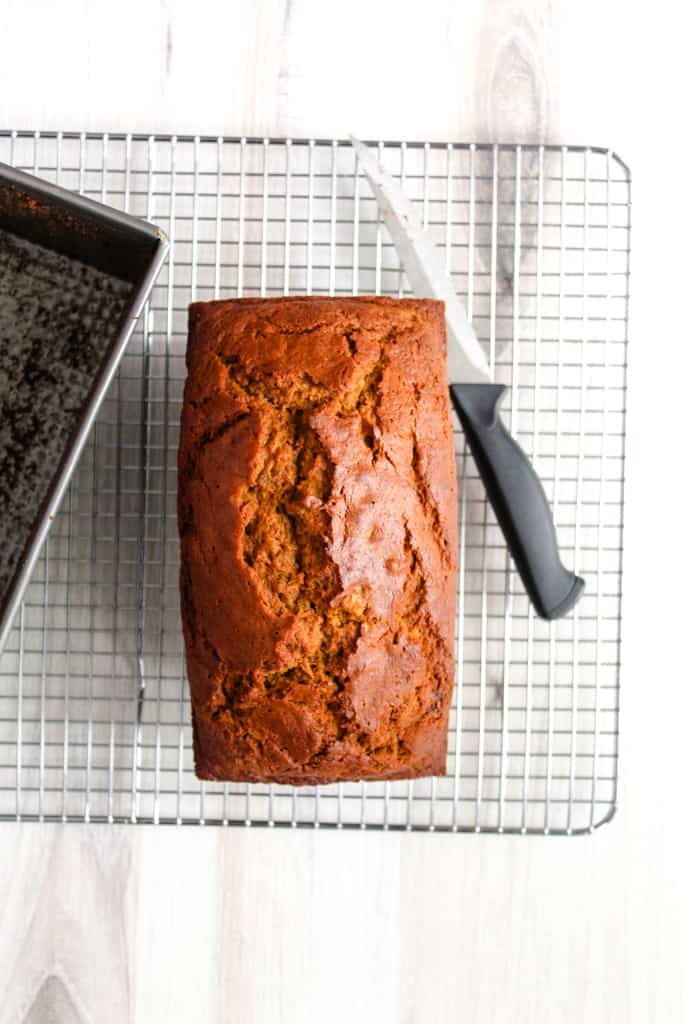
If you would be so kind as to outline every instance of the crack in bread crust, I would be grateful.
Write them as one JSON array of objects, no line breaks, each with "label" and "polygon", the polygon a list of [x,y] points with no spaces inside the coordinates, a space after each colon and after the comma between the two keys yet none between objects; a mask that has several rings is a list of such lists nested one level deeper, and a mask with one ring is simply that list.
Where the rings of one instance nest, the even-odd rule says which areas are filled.
[{"label": "crack in bread crust", "polygon": [[432,496],[422,465],[420,450],[415,432],[412,432],[412,446],[411,467],[415,483],[415,489],[427,521],[439,546],[442,557],[446,561],[451,558],[451,551],[445,536],[439,510]]},{"label": "crack in bread crust", "polygon": [[428,608],[427,599],[427,583],[422,559],[414,543],[408,523],[404,519],[404,550],[408,564],[408,572],[404,589],[406,609],[401,620],[409,637],[414,637],[418,640],[426,662],[429,666],[429,678],[431,685],[431,704],[423,710],[425,714],[441,714],[444,698],[448,691],[449,683],[445,667],[448,663],[448,654],[445,640],[433,620]]},{"label": "crack in bread crust", "polygon": [[[237,391],[270,407],[270,432],[264,449],[269,453],[252,485],[245,489],[241,504],[244,526],[242,542],[244,561],[258,578],[266,604],[273,615],[295,614],[317,641],[317,650],[306,656],[298,666],[281,671],[256,671],[246,676],[225,674],[222,684],[223,703],[213,707],[212,715],[215,720],[228,711],[236,713],[252,688],[260,688],[282,699],[295,686],[322,680],[329,692],[327,703],[337,741],[347,734],[352,713],[343,695],[348,657],[354,651],[364,618],[365,603],[356,599],[336,606],[331,602],[343,591],[337,567],[326,552],[331,520],[326,505],[331,496],[334,467],[310,421],[312,412],[333,401],[333,396],[304,375],[299,385],[281,392],[262,376],[246,373],[239,360],[228,362],[230,381]],[[383,366],[380,360],[366,376],[354,406],[345,415],[363,415],[374,404]]]}]

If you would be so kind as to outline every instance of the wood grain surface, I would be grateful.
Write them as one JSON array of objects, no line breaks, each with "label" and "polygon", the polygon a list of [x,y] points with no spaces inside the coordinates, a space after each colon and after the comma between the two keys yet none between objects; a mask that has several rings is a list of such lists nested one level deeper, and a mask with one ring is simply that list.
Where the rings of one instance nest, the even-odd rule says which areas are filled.
[{"label": "wood grain surface", "polygon": [[162,1022],[401,1022],[660,1024],[683,1020],[680,924],[683,914],[680,760],[681,735],[679,473],[681,349],[679,297],[681,68],[673,5],[501,0],[337,3],[308,0],[197,1],[0,0],[0,126],[14,127],[331,136],[351,130],[362,137],[559,142],[614,146],[633,168],[634,198],[622,739],[622,805],[614,822],[590,838],[553,840],[93,826],[0,825],[0,1024],[117,1024]]}]

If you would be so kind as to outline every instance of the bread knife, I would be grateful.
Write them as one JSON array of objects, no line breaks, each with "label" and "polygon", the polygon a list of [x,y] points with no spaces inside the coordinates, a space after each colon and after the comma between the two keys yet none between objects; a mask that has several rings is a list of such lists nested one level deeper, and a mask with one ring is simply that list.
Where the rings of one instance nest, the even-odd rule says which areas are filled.
[{"label": "bread knife", "polygon": [[501,421],[500,406],[506,387],[493,381],[488,361],[436,247],[423,227],[411,201],[366,145],[351,136],[359,166],[367,178],[402,265],[416,297],[436,298],[444,301],[448,335],[447,368],[451,401],[461,424],[488,496],[523,584],[538,615],[545,619],[554,619],[568,613],[584,591],[584,580],[565,567],[560,558],[551,510],[541,483],[530,461]]}]

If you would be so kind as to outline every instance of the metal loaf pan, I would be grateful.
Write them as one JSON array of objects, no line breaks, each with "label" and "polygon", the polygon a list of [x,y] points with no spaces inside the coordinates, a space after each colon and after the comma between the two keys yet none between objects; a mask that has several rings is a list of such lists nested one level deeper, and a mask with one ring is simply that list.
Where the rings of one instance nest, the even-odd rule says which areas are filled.
[{"label": "metal loaf pan", "polygon": [[6,638],[36,560],[103,399],[168,250],[168,240],[157,227],[13,169],[0,163],[0,651]]}]

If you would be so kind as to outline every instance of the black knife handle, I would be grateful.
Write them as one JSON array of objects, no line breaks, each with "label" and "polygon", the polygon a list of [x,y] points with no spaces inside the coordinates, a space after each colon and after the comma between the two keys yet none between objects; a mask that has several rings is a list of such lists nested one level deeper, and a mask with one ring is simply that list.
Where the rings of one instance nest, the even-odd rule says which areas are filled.
[{"label": "black knife handle", "polygon": [[522,581],[537,613],[544,619],[555,619],[567,613],[580,597],[585,585],[584,580],[565,568],[560,560],[552,514],[541,483],[530,461],[503,425],[499,416],[499,409],[505,386],[492,384],[456,384],[450,386],[451,399],[462,426],[488,496]]}]

